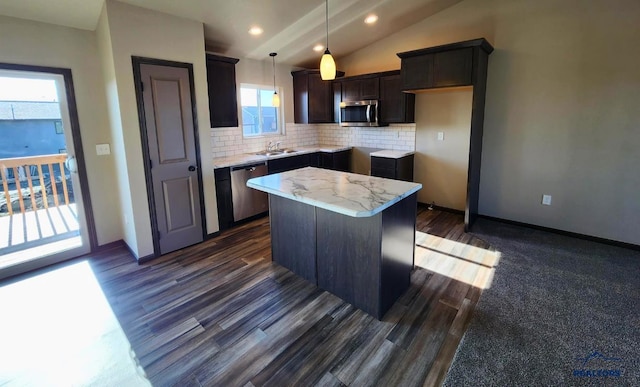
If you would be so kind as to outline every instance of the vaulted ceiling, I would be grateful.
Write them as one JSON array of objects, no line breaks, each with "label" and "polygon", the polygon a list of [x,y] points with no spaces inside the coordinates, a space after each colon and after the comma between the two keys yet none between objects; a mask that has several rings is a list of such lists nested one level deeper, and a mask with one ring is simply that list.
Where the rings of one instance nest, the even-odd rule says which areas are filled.
[{"label": "vaulted ceiling", "polygon": [[[228,55],[257,59],[268,59],[269,52],[278,52],[278,61],[301,67],[316,67],[321,54],[311,49],[318,44],[325,45],[326,35],[325,12],[325,1],[319,0],[120,0],[125,3],[198,21],[204,22],[206,50]],[[462,0],[329,0],[329,47],[333,55],[339,58],[409,26],[457,3]],[[2,0],[0,14],[88,30],[95,30],[104,0]],[[252,36],[247,31],[254,25],[260,26],[264,31],[260,36]],[[363,22],[369,14],[376,14],[379,18],[375,24],[368,25]]]}]

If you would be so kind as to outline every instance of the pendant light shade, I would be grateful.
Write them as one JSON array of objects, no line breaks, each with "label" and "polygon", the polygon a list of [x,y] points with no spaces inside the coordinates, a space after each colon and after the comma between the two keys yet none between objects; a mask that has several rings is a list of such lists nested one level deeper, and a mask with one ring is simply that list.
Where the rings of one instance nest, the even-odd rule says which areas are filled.
[{"label": "pendant light shade", "polygon": [[325,0],[326,8],[326,49],[321,59],[320,66],[320,72],[322,80],[334,80],[336,75],[336,67],[335,62],[329,50],[329,40],[328,17],[328,0]]},{"label": "pendant light shade", "polygon": [[272,58],[273,68],[273,75],[274,93],[272,97],[272,106],[275,107],[279,107],[280,105],[280,98],[277,92],[275,78],[275,57],[278,53],[273,52],[269,54]]},{"label": "pendant light shade", "polygon": [[320,66],[320,71],[322,80],[334,80],[336,75],[336,65],[334,60],[329,50],[327,49],[321,59]]}]

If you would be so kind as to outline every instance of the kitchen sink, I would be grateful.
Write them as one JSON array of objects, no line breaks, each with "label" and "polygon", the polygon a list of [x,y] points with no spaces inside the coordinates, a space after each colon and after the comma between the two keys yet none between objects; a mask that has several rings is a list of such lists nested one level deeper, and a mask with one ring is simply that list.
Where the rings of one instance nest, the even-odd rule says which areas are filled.
[{"label": "kitchen sink", "polygon": [[274,150],[272,151],[261,151],[254,154],[256,155],[265,156],[278,155],[284,153],[283,151],[279,150]]},{"label": "kitchen sink", "polygon": [[280,149],[278,150],[266,150],[255,153],[256,155],[265,156],[269,156],[276,155],[293,153],[297,152],[297,150],[291,149]]}]

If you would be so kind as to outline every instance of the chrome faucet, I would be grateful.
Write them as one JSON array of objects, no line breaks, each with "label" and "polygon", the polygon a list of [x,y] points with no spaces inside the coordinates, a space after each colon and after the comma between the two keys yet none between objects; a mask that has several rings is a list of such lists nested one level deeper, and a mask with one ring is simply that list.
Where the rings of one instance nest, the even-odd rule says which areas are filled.
[{"label": "chrome faucet", "polygon": [[281,142],[279,141],[277,142],[269,141],[266,147],[266,151],[270,151],[279,150]]}]

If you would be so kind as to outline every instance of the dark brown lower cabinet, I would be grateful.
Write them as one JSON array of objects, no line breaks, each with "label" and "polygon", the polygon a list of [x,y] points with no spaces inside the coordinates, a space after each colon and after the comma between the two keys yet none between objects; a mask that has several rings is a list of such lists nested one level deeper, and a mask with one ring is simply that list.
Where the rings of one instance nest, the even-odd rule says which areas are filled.
[{"label": "dark brown lower cabinet", "polygon": [[310,166],[348,172],[350,171],[351,157],[351,150],[334,152],[320,152],[284,157],[273,159],[267,161],[268,169],[269,174],[282,172]]},{"label": "dark brown lower cabinet", "polygon": [[300,168],[311,166],[311,159],[313,154],[304,154],[279,158],[278,158],[267,161],[268,173],[270,174],[283,172]]},{"label": "dark brown lower cabinet", "polygon": [[220,168],[214,169],[214,174],[216,189],[217,206],[218,212],[219,227],[220,231],[230,228],[233,224],[233,211],[231,187],[230,174],[230,167]]},{"label": "dark brown lower cabinet", "polygon": [[414,154],[398,158],[390,158],[371,156],[371,175],[374,176],[407,181],[413,181],[414,159]]},{"label": "dark brown lower cabinet", "polygon": [[346,151],[330,152],[324,152],[320,154],[320,163],[319,167],[322,168],[329,169],[346,172],[350,172],[351,156],[351,150],[344,150]]}]

